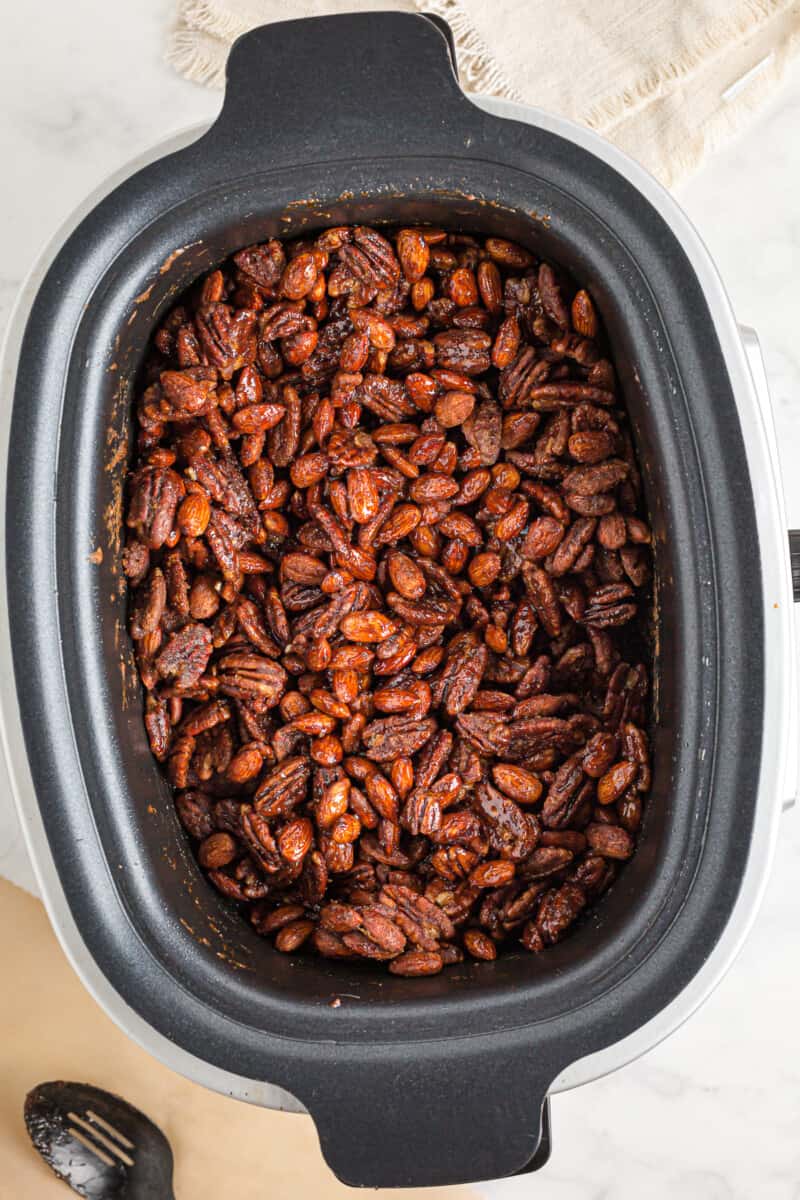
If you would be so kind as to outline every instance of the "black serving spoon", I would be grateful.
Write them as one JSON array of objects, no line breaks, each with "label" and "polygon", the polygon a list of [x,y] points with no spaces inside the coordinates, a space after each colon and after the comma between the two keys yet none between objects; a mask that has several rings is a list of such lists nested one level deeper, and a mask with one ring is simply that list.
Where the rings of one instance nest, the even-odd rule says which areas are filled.
[{"label": "black serving spoon", "polygon": [[137,1109],[117,1096],[89,1085],[56,1081],[40,1084],[27,1095],[24,1110],[25,1121],[34,1147],[52,1170],[76,1192],[89,1200],[175,1200],[172,1187],[173,1157],[168,1141],[159,1128]]}]

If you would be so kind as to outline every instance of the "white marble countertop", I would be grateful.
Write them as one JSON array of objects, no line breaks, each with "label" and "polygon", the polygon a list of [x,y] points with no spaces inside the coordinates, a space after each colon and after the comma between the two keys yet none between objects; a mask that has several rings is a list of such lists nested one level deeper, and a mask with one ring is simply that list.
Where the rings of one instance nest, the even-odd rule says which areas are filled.
[{"label": "white marble countertop", "polygon": [[[742,955],[704,1008],[660,1047],[611,1077],[553,1099],[554,1153],[542,1174],[485,1186],[485,1194],[504,1200],[537,1193],[549,1200],[778,1200],[800,1200],[800,958],[797,950],[800,922],[800,809],[786,814],[767,897]],[[0,206],[0,333],[20,282],[43,244],[79,201],[112,171],[169,133],[214,116],[221,97],[179,79],[160,61],[165,30],[171,17],[172,0],[65,0],[33,15],[25,4],[5,6],[0,51],[0,157],[4,167]],[[680,189],[679,197],[711,249],[741,321],[754,326],[761,334],[776,415],[790,526],[800,528],[800,208],[800,68],[747,131]],[[7,795],[0,795],[0,872],[29,887],[32,881]]]}]

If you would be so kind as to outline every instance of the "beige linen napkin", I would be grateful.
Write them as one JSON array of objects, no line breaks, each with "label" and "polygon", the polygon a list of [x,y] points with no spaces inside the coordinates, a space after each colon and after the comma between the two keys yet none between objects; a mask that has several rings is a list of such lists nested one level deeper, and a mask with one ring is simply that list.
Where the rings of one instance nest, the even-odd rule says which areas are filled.
[{"label": "beige linen napkin", "polygon": [[466,89],[521,100],[585,124],[614,141],[670,186],[697,167],[713,150],[741,126],[773,88],[800,47],[800,0],[579,0],[364,0],[341,4],[326,0],[178,0],[177,23],[170,37],[166,58],[186,77],[213,86],[223,85],[225,60],[231,41],[251,27],[273,21],[336,12],[394,9],[426,11],[443,16],[452,26],[458,45],[461,80]]}]

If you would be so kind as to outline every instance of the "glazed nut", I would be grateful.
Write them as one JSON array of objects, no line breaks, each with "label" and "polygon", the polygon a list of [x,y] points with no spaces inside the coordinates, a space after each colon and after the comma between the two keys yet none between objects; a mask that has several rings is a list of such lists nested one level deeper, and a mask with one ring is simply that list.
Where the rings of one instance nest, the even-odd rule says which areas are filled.
[{"label": "glazed nut", "polygon": [[597,799],[599,804],[608,805],[616,802],[624,793],[633,782],[638,772],[638,766],[635,762],[622,761],[612,766],[597,782]]},{"label": "glazed nut", "polygon": [[471,414],[475,405],[475,396],[468,392],[450,391],[444,393],[436,402],[434,412],[439,423],[444,429],[460,426]]},{"label": "glazed nut", "polygon": [[180,530],[187,537],[198,538],[203,536],[207,528],[211,513],[211,506],[207,495],[203,491],[187,495],[178,508],[177,519]]},{"label": "glazed nut", "polygon": [[468,573],[470,581],[475,587],[482,588],[490,586],[497,578],[501,569],[501,561],[499,553],[489,551],[476,554],[469,564]]},{"label": "glazed nut", "polygon": [[208,880],[280,953],[322,956],[412,979],[473,959],[472,977],[506,952],[547,953],[603,895],[635,851],[651,786],[648,667],[630,654],[647,641],[653,547],[631,433],[597,308],[585,287],[517,242],[430,226],[339,226],[244,247],[178,298],[160,323],[135,401],[135,450],[124,499],[126,544],[120,555],[149,747],[175,791],[175,810]]},{"label": "glazed nut", "polygon": [[198,850],[198,859],[201,865],[207,869],[217,869],[227,866],[234,860],[238,852],[236,840],[228,833],[219,832],[213,833],[202,842]]}]

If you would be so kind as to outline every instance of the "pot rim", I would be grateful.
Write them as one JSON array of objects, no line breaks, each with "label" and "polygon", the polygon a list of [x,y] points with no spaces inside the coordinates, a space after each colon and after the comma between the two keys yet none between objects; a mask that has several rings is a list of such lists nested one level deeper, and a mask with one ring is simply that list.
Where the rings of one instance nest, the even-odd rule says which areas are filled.
[{"label": "pot rim", "polygon": [[[754,386],[743,343],[720,279],[704,245],[678,204],[642,167],[594,133],[535,108],[492,97],[470,97],[474,104],[495,115],[524,121],[569,138],[605,161],[637,187],[670,225],[686,251],[701,282],[726,360],[742,426],[751,477],[772,483],[756,496],[759,533],[762,547],[762,584],[765,616],[766,686],[764,700],[764,748],[750,852],[739,896],[725,930],[704,965],[684,990],[652,1019],[625,1038],[572,1064],[555,1079],[550,1091],[563,1091],[599,1077],[641,1055],[673,1031],[705,1000],[730,966],[747,934],[763,894],[777,834],[778,802],[792,794],[796,775],[796,748],[789,735],[796,700],[790,578],[774,431],[768,398]],[[12,674],[2,672],[3,741],[14,797],[42,896],[65,952],[92,995],[130,1036],[167,1063],[205,1085],[265,1106],[305,1111],[290,1094],[279,1088],[224,1071],[175,1046],[133,1011],[109,983],[92,959],[70,914],[50,853],[25,756]],[[140,167],[194,141],[209,127],[203,122],[168,137],[132,160],[97,188],[56,232],[24,284],[9,323],[2,355],[2,377],[13,381],[15,357],[28,306],[50,262],[70,232],[99,199]],[[11,656],[7,609],[2,605],[0,662]],[[3,415],[2,450],[7,451],[8,409]]]}]

